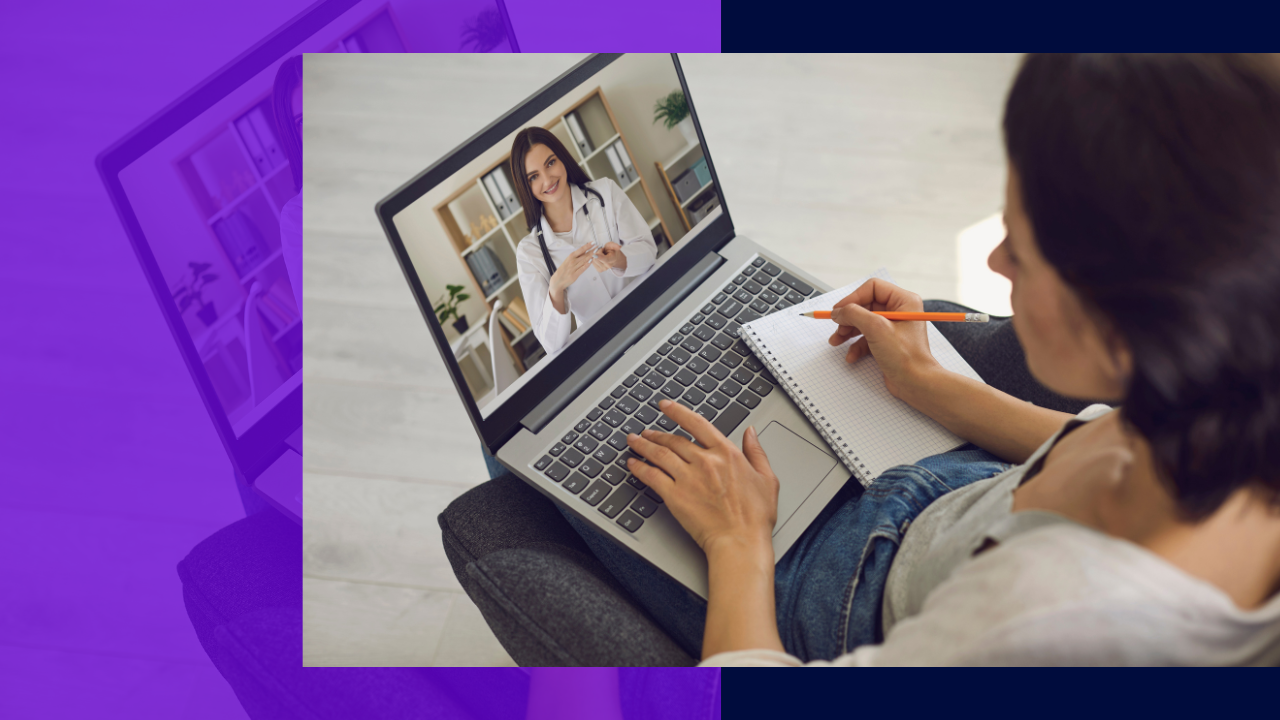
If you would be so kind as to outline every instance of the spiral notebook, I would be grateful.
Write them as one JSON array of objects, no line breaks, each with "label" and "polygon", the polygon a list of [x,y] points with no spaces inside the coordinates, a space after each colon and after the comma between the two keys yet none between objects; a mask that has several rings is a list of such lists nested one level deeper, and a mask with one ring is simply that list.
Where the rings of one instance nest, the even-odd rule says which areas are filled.
[{"label": "spiral notebook", "polygon": [[[889,393],[876,360],[868,355],[850,366],[844,359],[849,343],[834,348],[827,341],[835,327],[832,322],[799,317],[801,312],[831,308],[834,303],[850,294],[871,277],[893,280],[884,268],[849,285],[743,325],[742,337],[837,453],[844,465],[866,486],[887,469],[951,450],[965,443],[963,439]],[[935,358],[946,368],[982,382],[981,378],[931,323],[926,323],[930,348]]]}]

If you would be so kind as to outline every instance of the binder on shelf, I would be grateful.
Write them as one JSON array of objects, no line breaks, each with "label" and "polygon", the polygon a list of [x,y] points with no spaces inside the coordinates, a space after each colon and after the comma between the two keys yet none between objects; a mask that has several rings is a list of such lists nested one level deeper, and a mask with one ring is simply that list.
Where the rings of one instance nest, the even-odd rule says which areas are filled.
[{"label": "binder on shelf", "polygon": [[628,182],[625,169],[621,162],[614,144],[605,148],[605,154],[609,162],[620,185],[625,186]]},{"label": "binder on shelf", "polygon": [[672,181],[672,186],[678,199],[681,204],[685,203],[697,193],[701,186],[695,172],[691,169],[685,171]]},{"label": "binder on shelf", "polygon": [[259,140],[258,135],[249,118],[252,111],[237,119],[233,124],[237,133],[261,176],[265,176],[271,168],[271,164],[265,150]]},{"label": "binder on shelf", "polygon": [[705,185],[711,182],[711,175],[705,156],[692,165],[691,168],[694,172],[697,178],[700,187]]},{"label": "binder on shelf", "polygon": [[262,105],[260,105],[248,114],[251,123],[258,136],[259,141],[270,162],[270,167],[273,169],[286,162],[283,153],[276,139],[272,124],[268,120]]},{"label": "binder on shelf", "polygon": [[522,211],[522,207],[516,194],[514,191],[506,170],[506,165],[505,163],[497,168],[493,173],[498,186],[510,211],[510,214],[515,214]]},{"label": "binder on shelf", "polygon": [[498,185],[493,172],[483,177],[483,184],[489,197],[502,219],[510,218],[511,212],[507,206],[505,198]]},{"label": "binder on shelf", "polygon": [[231,261],[238,275],[242,278],[250,271],[257,267],[265,258],[265,245],[261,234],[256,225],[247,217],[242,209],[236,209],[225,218],[214,222],[213,229]]},{"label": "binder on shelf", "polygon": [[627,177],[625,184],[629,184],[639,179],[638,172],[632,163],[623,141],[620,139],[614,144]]},{"label": "binder on shelf", "polygon": [[565,116],[565,120],[571,135],[576,143],[581,154],[584,157],[594,151],[594,146],[580,121],[577,111],[572,111]]},{"label": "binder on shelf", "polygon": [[474,276],[481,286],[482,291],[486,297],[492,295],[508,278],[506,271],[491,249],[487,245],[479,248],[467,256],[466,260]]}]

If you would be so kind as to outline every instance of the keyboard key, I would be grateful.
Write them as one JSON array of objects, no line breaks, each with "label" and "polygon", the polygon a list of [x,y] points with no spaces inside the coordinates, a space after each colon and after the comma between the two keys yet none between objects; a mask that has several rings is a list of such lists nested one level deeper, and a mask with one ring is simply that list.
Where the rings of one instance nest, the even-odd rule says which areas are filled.
[{"label": "keyboard key", "polygon": [[731,376],[731,380],[741,385],[749,385],[753,379],[753,374],[743,368],[737,368]]},{"label": "keyboard key", "polygon": [[764,266],[760,268],[763,272],[771,276],[778,276],[782,269],[771,263],[766,262]]},{"label": "keyboard key", "polygon": [[703,325],[694,330],[693,335],[703,342],[711,340],[715,335],[715,329],[704,325]]},{"label": "keyboard key", "polygon": [[579,433],[585,432],[591,425],[591,421],[587,419],[582,419],[574,428],[574,430]]},{"label": "keyboard key", "polygon": [[777,278],[782,282],[802,295],[807,296],[813,293],[814,288],[788,273],[784,272]]},{"label": "keyboard key", "polygon": [[780,299],[775,305],[775,311],[783,310],[792,306],[793,304],[789,302],[785,299]]},{"label": "keyboard key", "polygon": [[686,368],[676,373],[673,379],[686,387],[691,385],[696,381],[697,376]]},{"label": "keyboard key", "polygon": [[729,300],[719,306],[717,312],[727,318],[732,318],[742,309],[742,305],[734,300]]},{"label": "keyboard key", "polygon": [[658,389],[664,384],[665,378],[662,374],[655,372],[656,373],[651,373],[644,378],[642,382],[647,386],[653,389]]},{"label": "keyboard key", "polygon": [[767,305],[772,306],[781,298],[777,295],[767,290],[759,294],[758,299]]},{"label": "keyboard key", "polygon": [[[657,409],[647,406],[640,408],[635,414],[635,419],[646,425],[652,424],[657,417],[661,414]],[[643,427],[638,430],[633,430],[637,435]]]},{"label": "keyboard key", "polygon": [[605,440],[611,433],[611,427],[603,422],[598,422],[589,430],[589,434],[597,440]]},{"label": "keyboard key", "polygon": [[660,355],[653,354],[646,360],[646,364],[650,366],[656,365],[661,359]]},{"label": "keyboard key", "polygon": [[692,357],[688,352],[680,348],[675,348],[668,357],[677,364],[683,365],[686,362]]},{"label": "keyboard key", "polygon": [[701,359],[708,362],[714,362],[718,360],[723,351],[708,344],[701,349],[698,354]]},{"label": "keyboard key", "polygon": [[641,402],[646,401],[651,396],[653,391],[648,387],[641,385],[631,389],[630,396]]},{"label": "keyboard key", "polygon": [[691,386],[684,394],[683,397],[691,403],[695,405],[702,403],[706,397],[705,393]]},{"label": "keyboard key", "polygon": [[535,463],[534,468],[540,471],[543,470],[549,466],[553,461],[552,457],[548,455],[545,455]]},{"label": "keyboard key", "polygon": [[740,364],[741,358],[737,355],[731,352],[726,352],[720,359],[720,363],[730,368],[735,368]]},{"label": "keyboard key", "polygon": [[563,487],[572,493],[577,494],[587,487],[591,481],[580,473],[575,472],[563,483]]},{"label": "keyboard key", "polygon": [[[632,414],[639,406],[640,403],[630,397],[623,397],[618,400],[615,410],[619,411],[624,414]],[[648,388],[643,389],[648,390]]]},{"label": "keyboard key", "polygon": [[765,303],[759,299],[755,299],[748,305],[753,312],[760,314],[762,316],[770,311],[770,305]]},{"label": "keyboard key", "polygon": [[676,364],[668,360],[663,360],[655,369],[665,377],[672,377],[679,368]]},{"label": "keyboard key", "polygon": [[633,458],[640,459],[642,458],[632,450],[628,449],[620,454],[615,463],[616,466],[626,469],[627,467],[627,461]]},{"label": "keyboard key", "polygon": [[571,445],[577,440],[578,434],[573,431],[568,431],[566,435],[561,438],[561,442],[567,445]]},{"label": "keyboard key", "polygon": [[669,338],[667,342],[673,346],[677,346],[683,340],[683,336],[678,332]]},{"label": "keyboard key", "polygon": [[657,354],[664,356],[669,353],[673,346],[668,343],[664,343],[657,349]]},{"label": "keyboard key", "polygon": [[556,456],[560,455],[566,448],[565,444],[560,443],[556,443],[549,451],[551,455]]},{"label": "keyboard key", "polygon": [[634,476],[628,476],[625,481],[633,487],[642,492],[648,489],[648,486]]},{"label": "keyboard key", "polygon": [[658,503],[644,494],[638,494],[638,496],[630,506],[629,509],[646,518],[651,516],[658,509]]},{"label": "keyboard key", "polygon": [[723,293],[718,293],[712,300],[712,304],[719,305],[728,300],[728,296]]},{"label": "keyboard key", "polygon": [[618,409],[613,409],[604,415],[603,420],[612,427],[617,427],[626,420],[626,415],[618,411]]},{"label": "keyboard key", "polygon": [[557,462],[545,471],[545,474],[554,481],[559,482],[565,478],[570,472],[569,468],[560,463]]},{"label": "keyboard key", "polygon": [[734,397],[742,390],[742,386],[731,380],[729,380],[722,383],[719,388],[719,392],[720,392],[730,397]]},{"label": "keyboard key", "polygon": [[773,293],[780,296],[784,296],[791,291],[789,287],[779,281],[775,280],[768,285],[768,290]]},{"label": "keyboard key", "polygon": [[689,322],[694,325],[702,323],[705,318],[704,314],[699,313],[694,315]]},{"label": "keyboard key", "polygon": [[713,377],[707,376],[700,376],[695,383],[695,387],[705,393],[712,393],[718,386],[718,382]]},{"label": "keyboard key", "polygon": [[661,392],[669,398],[675,398],[681,395],[684,391],[684,387],[674,381],[670,381],[663,387]]},{"label": "keyboard key", "polygon": [[613,518],[617,516],[635,497],[638,494],[636,490],[625,485],[615,489],[599,507],[600,512],[604,513],[608,517]]},{"label": "keyboard key", "polygon": [[744,290],[738,290],[733,296],[734,300],[745,305],[747,305],[755,299],[752,295]]},{"label": "keyboard key", "polygon": [[692,333],[696,327],[691,323],[687,323],[681,327],[680,332],[686,335]]},{"label": "keyboard key", "polygon": [[627,391],[627,387],[620,385],[611,392],[611,396],[615,399],[621,398]]},{"label": "keyboard key", "polygon": [[598,444],[598,441],[587,435],[583,435],[575,442],[573,448],[585,455],[590,455],[595,449]]},{"label": "keyboard key", "polygon": [[691,410],[695,409],[693,405],[683,398],[677,398],[673,401]]},{"label": "keyboard key", "polygon": [[718,413],[716,409],[708,404],[703,404],[694,411],[701,415],[709,421],[714,419]]},{"label": "keyboard key", "polygon": [[794,290],[787,289],[783,298],[788,302],[794,304],[798,304],[804,300],[804,296],[803,296]]},{"label": "keyboard key", "polygon": [[[605,465],[593,458],[586,458],[579,468],[580,472],[590,478],[595,478],[603,469]],[[606,447],[600,446],[612,454],[614,452]]]},{"label": "keyboard key", "polygon": [[672,432],[679,427],[678,423],[664,414],[657,419],[657,426],[666,432]]},{"label": "keyboard key", "polygon": [[723,409],[730,401],[728,397],[719,392],[712,392],[707,399],[707,402],[717,409]]},{"label": "keyboard key", "polygon": [[639,378],[633,375],[628,375],[628,377],[624,379],[623,383],[626,387],[631,388],[638,382]]},{"label": "keyboard key", "polygon": [[643,377],[648,374],[649,370],[649,366],[646,364],[642,364],[636,368],[633,372],[637,377]]},{"label": "keyboard key", "polygon": [[778,384],[777,381],[774,377],[769,371],[765,369],[761,369],[759,372],[759,377],[763,379],[767,382],[774,385]]},{"label": "keyboard key", "polygon": [[593,506],[597,505],[608,495],[612,488],[609,484],[603,481],[596,481],[581,495],[581,499]]},{"label": "keyboard key", "polygon": [[724,329],[723,332],[731,337],[736,338],[740,336],[741,326],[738,322],[731,320]]},{"label": "keyboard key", "polygon": [[730,369],[721,364],[715,364],[708,370],[708,374],[719,381],[725,380],[731,372]]},{"label": "keyboard key", "polygon": [[763,365],[757,358],[752,355],[746,356],[743,361],[743,368],[745,368],[751,372],[759,372],[763,369]]},{"label": "keyboard key", "polygon": [[739,313],[735,318],[735,321],[741,324],[745,324],[758,319],[762,316],[753,310],[748,308]]},{"label": "keyboard key", "polygon": [[622,432],[616,432],[606,441],[608,445],[616,450],[621,451],[626,450],[628,446],[626,439],[626,428],[625,424]]},{"label": "keyboard key", "polygon": [[752,295],[758,295],[764,288],[763,286],[753,281],[749,281],[743,285],[742,288]]},{"label": "keyboard key", "polygon": [[625,470],[614,465],[610,465],[602,471],[601,479],[615,486],[624,481],[628,474]]},{"label": "keyboard key", "polygon": [[690,353],[695,354],[700,350],[703,345],[703,341],[695,337],[690,336],[681,343],[681,348]]},{"label": "keyboard key", "polygon": [[608,410],[616,401],[611,397],[606,397],[599,403],[598,403],[597,407],[603,410]]},{"label": "keyboard key", "polygon": [[710,366],[708,362],[700,358],[696,357],[689,360],[685,367],[692,372],[696,374],[700,374],[705,373]]},{"label": "keyboard key", "polygon": [[593,422],[599,419],[603,412],[600,408],[593,408],[588,414],[587,419]]},{"label": "keyboard key", "polygon": [[724,435],[728,435],[747,417],[750,412],[748,408],[736,402],[732,402],[727,408],[720,412],[719,416],[711,423]]},{"label": "keyboard key", "polygon": [[719,333],[714,338],[710,340],[710,343],[721,350],[727,350],[732,346],[735,341],[735,339],[723,333]]},{"label": "keyboard key", "polygon": [[753,409],[758,406],[760,402],[760,398],[749,390],[745,390],[735,399],[739,402],[748,407]]},{"label": "keyboard key", "polygon": [[748,388],[757,395],[762,397],[767,396],[774,386],[761,378],[757,378],[755,381],[748,385]]},{"label": "keyboard key", "polygon": [[678,429],[672,434],[683,438],[692,442],[694,442],[694,437],[682,429]]},{"label": "keyboard key", "polygon": [[641,407],[637,412],[633,418],[628,418],[626,422],[621,426],[620,431],[625,435],[640,433],[651,421],[642,419],[649,413],[655,413],[656,418],[656,411],[646,405]]},{"label": "keyboard key", "polygon": [[713,314],[715,310],[714,304],[709,303],[700,310],[703,315],[709,316]]},{"label": "keyboard key", "polygon": [[724,318],[718,315],[710,315],[704,324],[718,330],[723,328],[728,321]]},{"label": "keyboard key", "polygon": [[617,519],[617,523],[630,532],[634,533],[643,525],[644,521],[639,515],[628,510],[622,512],[621,516]]},{"label": "keyboard key", "polygon": [[601,444],[592,455],[593,459],[605,465],[612,463],[616,458],[618,453],[606,444]]},{"label": "keyboard key", "polygon": [[752,261],[752,267],[756,268],[760,268],[762,266],[766,263],[765,259],[758,257]]}]

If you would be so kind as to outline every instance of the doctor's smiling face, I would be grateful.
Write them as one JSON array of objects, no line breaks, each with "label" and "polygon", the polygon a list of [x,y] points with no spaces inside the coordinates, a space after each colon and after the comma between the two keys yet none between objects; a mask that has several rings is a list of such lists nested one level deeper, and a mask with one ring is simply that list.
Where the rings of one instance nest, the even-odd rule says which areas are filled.
[{"label": "doctor's smiling face", "polygon": [[534,198],[544,203],[555,204],[567,195],[568,190],[567,175],[563,163],[546,144],[533,144],[525,157],[525,170]]}]

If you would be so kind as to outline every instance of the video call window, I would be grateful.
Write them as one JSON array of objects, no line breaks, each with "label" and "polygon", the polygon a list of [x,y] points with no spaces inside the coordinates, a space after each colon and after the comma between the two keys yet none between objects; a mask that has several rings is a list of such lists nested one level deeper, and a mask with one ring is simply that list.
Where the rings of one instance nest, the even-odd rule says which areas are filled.
[{"label": "video call window", "polygon": [[[435,310],[474,399],[485,417],[557,353],[568,352],[581,330],[603,317],[631,287],[647,278],[665,254],[719,206],[719,199],[681,93],[678,76],[669,55],[626,55],[609,65],[395,216],[394,222]],[[554,271],[576,268],[571,252],[590,244],[594,258],[577,275],[560,277],[562,313],[551,299]],[[543,232],[541,243],[529,223],[531,206]],[[573,208],[571,224],[556,214],[555,205]],[[512,150],[524,154],[514,164]]]}]

